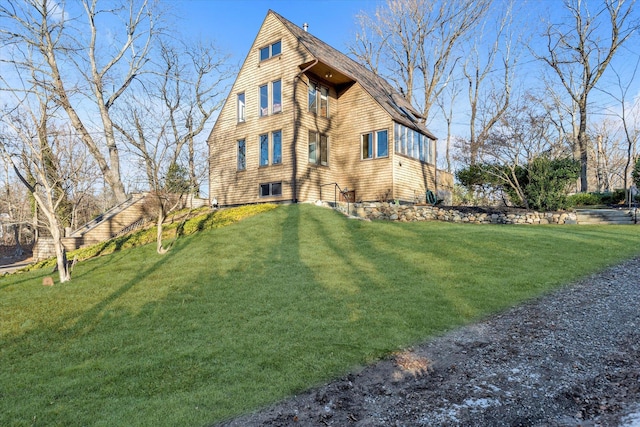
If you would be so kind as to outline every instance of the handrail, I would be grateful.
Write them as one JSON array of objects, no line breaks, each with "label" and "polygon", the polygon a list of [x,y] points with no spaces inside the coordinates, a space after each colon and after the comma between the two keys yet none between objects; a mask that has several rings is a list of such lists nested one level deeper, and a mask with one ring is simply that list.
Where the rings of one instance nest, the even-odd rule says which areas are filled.
[{"label": "handrail", "polygon": [[321,187],[329,185],[333,185],[334,187],[334,208],[338,207],[337,206],[337,191],[341,191],[340,192],[343,196],[347,202],[347,215],[350,215],[350,205],[349,207],[350,200],[347,194],[349,191],[347,186],[343,191],[337,182],[331,182],[333,183],[320,184]]},{"label": "handrail", "polygon": [[96,227],[104,221],[111,218],[116,214],[131,206],[142,199],[144,196],[143,192],[129,196],[125,201],[110,208],[96,217],[71,232],[68,237],[78,237],[86,233]]}]

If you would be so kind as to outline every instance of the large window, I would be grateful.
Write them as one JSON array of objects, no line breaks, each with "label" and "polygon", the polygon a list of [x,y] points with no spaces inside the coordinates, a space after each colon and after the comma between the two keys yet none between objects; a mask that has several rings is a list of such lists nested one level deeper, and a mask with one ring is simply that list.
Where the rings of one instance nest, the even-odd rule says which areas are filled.
[{"label": "large window", "polygon": [[274,182],[272,183],[261,183],[259,186],[259,193],[260,197],[278,196],[282,196],[282,182]]},{"label": "large window", "polygon": [[[282,87],[281,80],[275,80],[270,85],[266,84],[259,87],[259,116],[262,117],[269,115],[269,113],[274,114],[282,111]],[[269,89],[271,85],[271,94]],[[270,106],[272,110],[268,110]]]},{"label": "large window", "polygon": [[282,164],[282,131],[273,131],[272,134],[272,164]]},{"label": "large window", "polygon": [[238,171],[242,171],[246,169],[246,144],[244,139],[242,139],[237,141],[237,169]]},{"label": "large window", "polygon": [[282,102],[281,79],[276,81],[272,82],[272,114],[278,113],[282,111]]},{"label": "large window", "polygon": [[282,163],[282,130],[271,132],[271,144],[269,138],[269,134],[263,134],[259,136],[259,151],[260,155],[259,162],[260,166],[276,165]]},{"label": "large window", "polygon": [[320,116],[325,117],[329,117],[329,89],[312,81],[309,84],[308,99],[309,111]]},{"label": "large window", "polygon": [[269,163],[269,145],[268,134],[263,134],[259,136],[259,146],[260,158],[259,162],[260,166],[267,166]]},{"label": "large window", "polygon": [[282,47],[281,40],[274,43],[264,47],[260,49],[259,54],[260,61],[263,61],[275,56],[280,55]]},{"label": "large window", "polygon": [[388,156],[388,134],[387,130],[378,130],[380,131],[371,132],[361,135],[361,159],[368,159],[379,158]]},{"label": "large window", "polygon": [[318,132],[310,131],[309,134],[309,162],[314,164],[326,166],[328,165],[328,139],[326,135],[319,134]]},{"label": "large window", "polygon": [[268,85],[263,85],[259,87],[259,117],[263,117],[268,115],[269,97]]},{"label": "large window", "polygon": [[240,122],[244,122],[245,120],[245,93],[243,92],[244,93],[239,93],[237,96],[237,121]]},{"label": "large window", "polygon": [[388,134],[387,130],[376,131],[376,157],[388,157]]},{"label": "large window", "polygon": [[428,137],[414,130],[397,123],[395,125],[395,152],[414,158],[427,163],[434,163],[434,156],[433,151],[434,145],[434,141]]},{"label": "large window", "polygon": [[361,149],[362,149],[361,153],[362,159],[369,159],[373,158],[373,133],[369,133],[361,135]]}]

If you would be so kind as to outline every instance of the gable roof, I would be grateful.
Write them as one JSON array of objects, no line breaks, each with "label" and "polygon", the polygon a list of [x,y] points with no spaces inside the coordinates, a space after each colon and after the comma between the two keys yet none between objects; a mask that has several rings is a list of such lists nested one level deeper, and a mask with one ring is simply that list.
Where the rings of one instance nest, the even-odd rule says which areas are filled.
[{"label": "gable roof", "polygon": [[421,118],[421,114],[383,78],[347,56],[301,28],[272,10],[268,11],[279,19],[282,23],[315,58],[360,84],[367,93],[391,116],[394,121],[401,123],[422,133],[433,139],[438,139],[417,119]]}]

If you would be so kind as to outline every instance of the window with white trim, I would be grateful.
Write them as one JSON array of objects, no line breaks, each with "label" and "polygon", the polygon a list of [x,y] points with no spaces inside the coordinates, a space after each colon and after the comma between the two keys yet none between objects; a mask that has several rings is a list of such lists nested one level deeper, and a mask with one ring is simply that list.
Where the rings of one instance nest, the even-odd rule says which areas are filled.
[{"label": "window with white trim", "polygon": [[368,159],[388,157],[388,133],[386,129],[373,132],[369,132],[361,135],[361,159]]}]

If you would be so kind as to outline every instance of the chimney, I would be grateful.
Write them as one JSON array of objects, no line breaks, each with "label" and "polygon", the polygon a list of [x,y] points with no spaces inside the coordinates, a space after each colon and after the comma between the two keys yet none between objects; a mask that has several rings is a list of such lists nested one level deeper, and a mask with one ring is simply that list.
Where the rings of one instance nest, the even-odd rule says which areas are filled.
[{"label": "chimney", "polygon": [[306,32],[308,32],[308,23],[305,22],[303,25],[303,30]]}]

